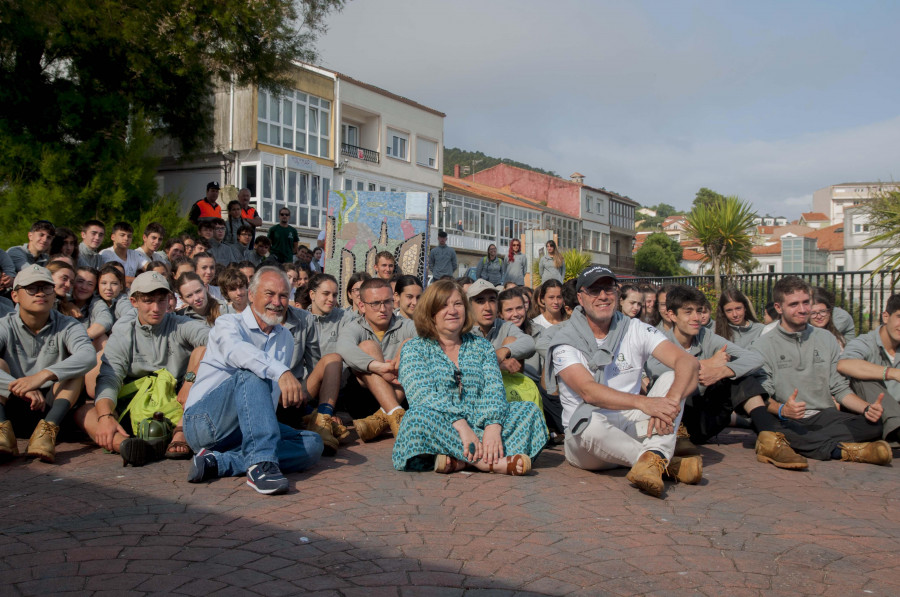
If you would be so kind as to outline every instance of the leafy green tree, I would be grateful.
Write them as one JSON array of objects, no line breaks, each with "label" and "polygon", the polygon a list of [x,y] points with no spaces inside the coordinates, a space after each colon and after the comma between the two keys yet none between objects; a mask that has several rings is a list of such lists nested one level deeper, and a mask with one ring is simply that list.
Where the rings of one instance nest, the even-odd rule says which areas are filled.
[{"label": "leafy green tree", "polygon": [[635,254],[635,264],[637,270],[663,276],[676,276],[686,274],[686,270],[680,266],[683,250],[679,243],[663,233],[655,233],[648,236]]},{"label": "leafy green tree", "polygon": [[655,211],[658,217],[664,219],[670,216],[674,215],[681,214],[674,206],[664,203],[659,203],[659,204],[650,208]]},{"label": "leafy green tree", "polygon": [[252,84],[276,88],[288,83],[287,72],[293,60],[313,60],[312,41],[324,31],[324,17],[330,10],[342,8],[344,0],[270,0],[263,2],[221,2],[217,0],[41,0],[10,0],[0,4],[0,206],[0,243],[20,242],[31,220],[46,216],[58,224],[76,226],[91,216],[107,221],[125,219],[135,222],[156,200],[155,161],[148,156],[154,141],[165,136],[186,156],[204,147],[210,139],[213,121],[213,92],[219,83]]},{"label": "leafy green tree", "polygon": [[726,197],[703,186],[697,193],[692,205],[692,209],[701,206],[711,207],[711,206],[724,200]]},{"label": "leafy green tree", "polygon": [[[864,210],[874,233],[872,237],[864,243],[864,247],[876,246],[881,247],[888,246],[875,257],[866,263],[866,267],[881,262],[875,267],[874,272],[890,271],[900,269],[900,190],[893,189],[883,192],[867,203]],[[894,278],[892,284],[895,285],[900,278]]]},{"label": "leafy green tree", "polygon": [[740,269],[745,269],[752,260],[752,239],[747,230],[752,226],[755,213],[749,204],[733,195],[707,205],[703,204],[698,205],[688,214],[685,235],[697,241],[700,246],[700,253],[704,254],[704,264],[708,264],[714,276],[715,288],[717,295],[722,292],[720,274],[725,273],[733,273]]}]

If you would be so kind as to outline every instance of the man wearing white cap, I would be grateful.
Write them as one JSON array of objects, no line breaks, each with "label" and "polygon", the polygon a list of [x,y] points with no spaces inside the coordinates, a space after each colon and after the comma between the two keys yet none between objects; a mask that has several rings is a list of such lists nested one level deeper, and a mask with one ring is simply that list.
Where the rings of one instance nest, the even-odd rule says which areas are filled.
[{"label": "man wearing white cap", "polygon": [[[47,462],[54,462],[56,437],[63,419],[78,399],[85,375],[96,363],[96,353],[83,325],[73,318],[65,316],[54,309],[55,298],[54,283],[51,273],[40,265],[28,265],[16,275],[11,296],[20,308],[0,319],[0,456],[18,456],[18,449],[12,421],[23,430],[34,428],[26,453]],[[38,418],[46,411],[43,419]]]},{"label": "man wearing white cap", "polygon": [[[663,471],[686,483],[699,483],[703,471],[699,458],[673,459],[677,428],[683,412],[683,401],[697,386],[699,365],[696,359],[667,339],[656,329],[626,317],[617,311],[618,289],[616,276],[606,268],[593,265],[578,276],[576,288],[579,307],[575,308],[570,319],[545,331],[538,340],[538,349],[545,357],[544,382],[549,393],[558,391],[563,408],[563,423],[566,427],[565,454],[570,465],[589,470],[602,470],[623,466],[632,467],[626,478],[643,490],[659,498],[663,490]],[[647,397],[640,395],[642,369],[652,355],[675,373],[666,374],[665,390],[654,388]]]},{"label": "man wearing white cap", "polygon": [[[102,447],[121,454],[125,462],[137,466],[161,457],[149,443],[130,436],[127,419],[123,420],[124,426],[118,422],[117,409],[120,392],[126,381],[144,377],[164,368],[179,382],[183,382],[181,393],[185,395],[194,380],[197,366],[207,342],[209,328],[204,322],[167,312],[171,290],[165,277],[156,272],[145,272],[136,277],[130,289],[129,298],[136,311],[136,316],[120,320],[113,328],[103,354],[97,379],[94,405],[82,407],[76,414],[76,420],[96,443]],[[170,457],[189,456],[187,450],[175,451],[170,447]],[[180,428],[176,428],[172,443],[183,442]]]}]

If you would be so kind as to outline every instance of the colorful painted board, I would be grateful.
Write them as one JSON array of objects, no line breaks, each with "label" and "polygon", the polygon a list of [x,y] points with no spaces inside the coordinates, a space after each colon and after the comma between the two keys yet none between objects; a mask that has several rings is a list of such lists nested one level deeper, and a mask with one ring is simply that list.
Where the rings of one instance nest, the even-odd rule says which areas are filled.
[{"label": "colorful painted board", "polygon": [[374,256],[381,251],[388,251],[395,256],[398,272],[417,276],[421,281],[426,276],[429,194],[425,193],[338,191],[329,192],[326,225],[325,271],[338,279],[342,306],[346,306],[346,282],[354,272],[364,270],[374,276]]}]

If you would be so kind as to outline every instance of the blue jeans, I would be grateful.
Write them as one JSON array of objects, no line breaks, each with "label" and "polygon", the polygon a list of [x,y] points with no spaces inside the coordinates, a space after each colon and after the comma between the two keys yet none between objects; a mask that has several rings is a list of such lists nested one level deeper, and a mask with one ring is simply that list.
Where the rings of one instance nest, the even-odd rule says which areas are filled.
[{"label": "blue jeans", "polygon": [[204,448],[212,452],[217,461],[219,476],[238,476],[244,474],[250,466],[263,462],[277,462],[283,472],[301,471],[317,463],[323,452],[323,441],[317,433],[297,430],[278,422],[271,398],[271,382],[261,379],[249,371],[241,370],[205,395],[184,413],[182,424],[187,442],[196,453]]}]

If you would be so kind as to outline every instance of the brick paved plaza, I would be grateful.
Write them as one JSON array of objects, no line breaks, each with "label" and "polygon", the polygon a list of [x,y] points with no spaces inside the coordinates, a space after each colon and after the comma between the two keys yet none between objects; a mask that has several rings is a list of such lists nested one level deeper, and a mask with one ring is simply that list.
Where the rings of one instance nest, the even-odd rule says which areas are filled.
[{"label": "brick paved plaza", "polygon": [[355,444],[308,473],[291,475],[292,489],[288,496],[262,497],[235,477],[197,486],[186,483],[187,462],[162,462],[139,469],[123,468],[119,458],[79,444],[61,444],[56,466],[21,459],[0,468],[2,521],[0,525],[0,595],[290,594],[331,595],[648,595],[900,595],[900,580],[893,570],[900,550],[900,483],[893,467],[812,461],[808,473],[783,471],[755,462],[750,432],[729,429],[720,436],[720,444],[703,448],[706,478],[702,486],[669,485],[665,501],[642,495],[624,479],[625,470],[597,475],[566,465],[560,448],[547,451],[538,459],[533,477],[521,478],[462,473],[449,476],[395,472],[390,465],[391,439],[365,445]]}]

